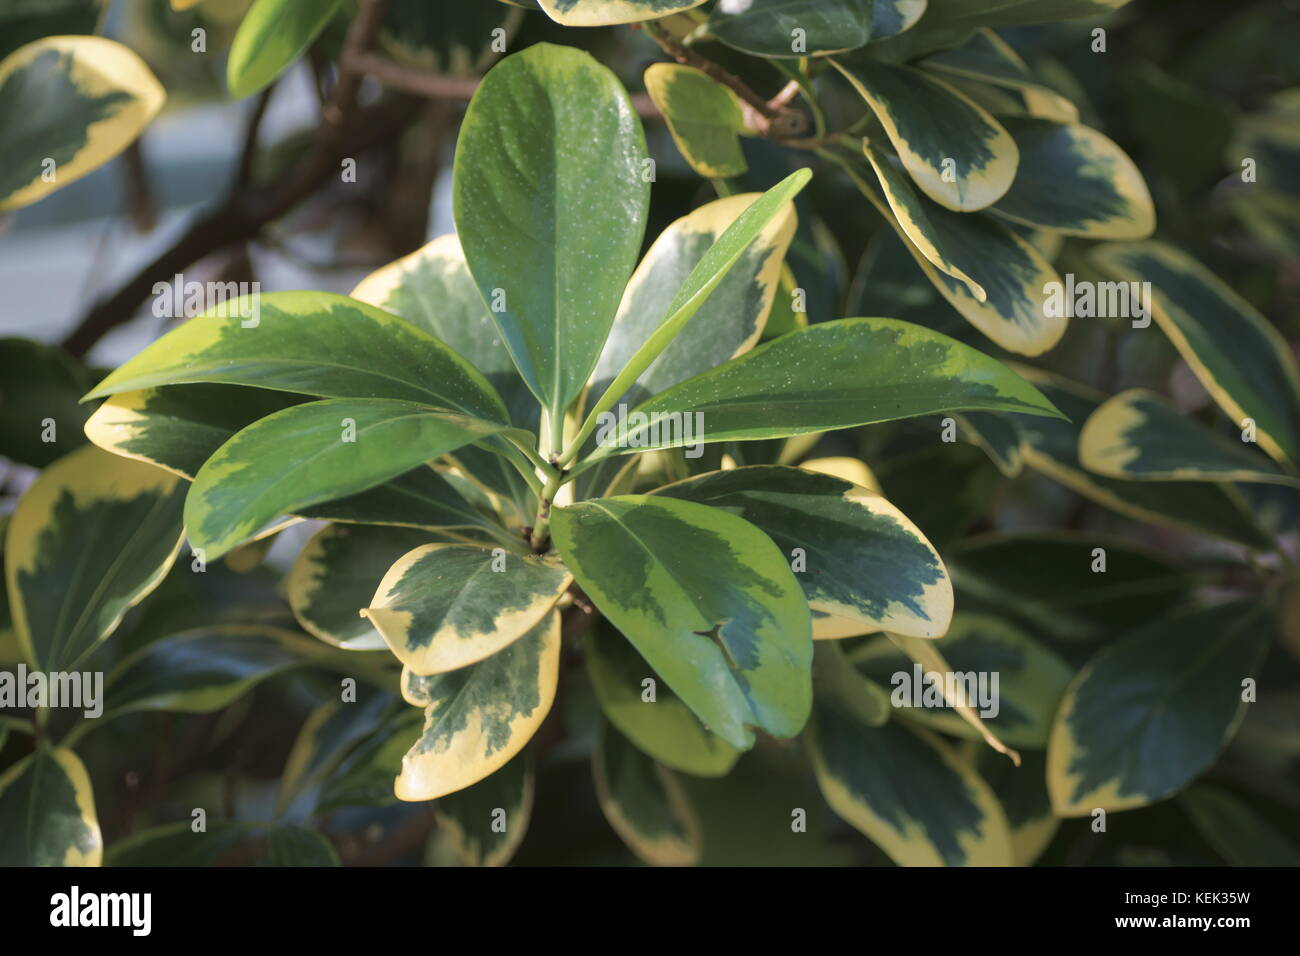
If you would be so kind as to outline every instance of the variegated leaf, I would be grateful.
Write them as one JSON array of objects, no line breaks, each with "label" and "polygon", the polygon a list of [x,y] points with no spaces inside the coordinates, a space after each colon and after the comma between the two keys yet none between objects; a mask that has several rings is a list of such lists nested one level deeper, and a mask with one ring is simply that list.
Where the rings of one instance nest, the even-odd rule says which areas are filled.
[{"label": "variegated leaf", "polygon": [[163,385],[202,382],[246,385],[331,398],[389,398],[455,410],[504,423],[508,417],[501,400],[481,373],[428,333],[384,311],[343,296],[319,292],[280,292],[244,297],[216,307],[176,328],[105,378],[85,398],[101,397]]},{"label": "variegated leaf", "polygon": [[[982,724],[999,738],[1016,747],[1045,748],[1057,706],[1074,671],[1053,652],[1013,625],[990,615],[959,612],[947,634],[934,643],[948,667],[938,671],[922,663],[915,664],[907,651],[916,649],[916,642],[892,642],[881,636],[853,650],[853,663],[879,684],[893,688],[895,705],[907,716],[948,734],[976,739],[985,737],[984,727],[975,727],[943,700],[935,708],[926,694],[920,694],[921,706],[916,706],[916,675],[937,673],[945,682],[949,673]],[[919,689],[925,690],[924,677]]]},{"label": "variegated leaf", "polygon": [[1270,459],[1248,450],[1248,443],[1233,440],[1203,426],[1158,395],[1135,388],[1108,399],[1090,415],[1079,435],[1079,461],[1085,468],[1109,477],[1133,480],[1199,481],[1235,481],[1269,483],[1300,487],[1300,477],[1282,472]]},{"label": "variegated leaf", "polygon": [[1097,808],[1112,811],[1144,806],[1175,794],[1208,767],[1234,734],[1247,710],[1243,682],[1259,679],[1259,667],[1272,635],[1260,602],[1241,600],[1206,608],[1194,608],[1165,618],[1103,650],[1071,683],[1056,718],[1048,752],[1047,780],[1054,808],[1058,816],[1087,816]]},{"label": "variegated leaf", "polygon": [[105,708],[109,717],[146,710],[192,713],[209,713],[226,707],[260,683],[298,664],[299,660],[281,640],[284,633],[273,628],[249,626],[213,626],[180,633],[147,646],[122,663],[107,679]]},{"label": "variegated leaf", "polygon": [[[843,52],[864,46],[872,37],[874,1],[870,0],[720,0],[708,18],[708,31],[728,46],[756,56],[793,58]],[[886,13],[897,10],[902,5],[891,0],[878,0]],[[918,4],[907,4],[914,10]]]},{"label": "variegated leaf", "polygon": [[1001,363],[948,337],[914,324],[881,318],[853,318],[815,324],[762,345],[730,361],[663,391],[595,433],[599,447],[592,458],[705,442],[786,437],[947,411],[998,410],[1052,416],[1060,414],[1031,386]]},{"label": "variegated leaf", "polygon": [[554,20],[562,25],[588,27],[640,22],[659,18],[701,5],[706,0],[536,0],[541,8]]},{"label": "variegated leaf", "polygon": [[888,630],[932,639],[946,632],[952,613],[952,589],[940,557],[914,524],[883,496],[838,478],[780,466],[750,466],[700,475],[659,489],[654,494],[700,502],[740,516],[767,534],[791,563],[811,609],[864,624],[868,630]]},{"label": "variegated leaf", "polygon": [[547,616],[573,579],[558,561],[470,545],[434,543],[415,548],[392,563],[362,614],[375,626],[397,658],[417,675],[443,674],[469,665],[497,653],[532,630]]},{"label": "variegated leaf", "polygon": [[330,524],[315,534],[300,553],[284,583],[284,589],[293,613],[302,627],[325,642],[351,650],[377,650],[387,647],[383,638],[360,612],[368,606],[386,569],[410,550],[438,539],[436,534],[420,529],[386,526]]},{"label": "variegated leaf", "polygon": [[1053,348],[1064,334],[1067,324],[1066,312],[1054,313],[1047,308],[1050,289],[1060,285],[1059,275],[1041,253],[1007,226],[988,215],[954,213],[915,193],[878,150],[864,141],[864,147],[882,190],[853,168],[857,158],[844,157],[856,185],[886,218],[923,272],[948,303],[979,331],[1006,350],[1035,356]]},{"label": "variegated leaf", "polygon": [[819,697],[804,741],[822,793],[834,812],[865,835],[901,866],[1008,866],[1013,859],[1009,830],[1003,810],[989,786],[932,733],[894,720],[875,726],[849,709]]},{"label": "variegated leaf", "polygon": [[380,399],[336,399],[293,406],[250,425],[227,442],[202,466],[186,497],[185,522],[190,542],[214,559],[230,550],[276,517],[319,502],[359,493],[407,472],[422,461],[499,432],[502,425],[409,402]]},{"label": "variegated leaf", "polygon": [[[797,225],[793,203],[780,210],[745,249],[741,257],[669,344],[641,375],[623,399],[635,403],[747,351],[758,342],[773,304],[780,270]],[[601,395],[670,312],[672,300],[694,268],[738,217],[757,200],[758,194],[741,194],[709,202],[671,224],[653,243],[630,280],[592,379],[592,394]]]},{"label": "variegated leaf", "polygon": [[427,679],[425,691],[431,703],[426,707],[424,729],[413,747],[408,750],[394,788],[401,801],[420,801],[438,798],[473,785],[501,768],[520,751],[538,729],[554,701],[560,657],[560,614],[553,611],[529,633],[493,656],[458,670]]},{"label": "variegated leaf", "polygon": [[5,575],[15,632],[27,662],[47,670],[69,670],[117,627],[125,613],[161,583],[181,545],[185,482],[165,471],[85,445],[52,464],[23,495],[5,533]]},{"label": "variegated leaf", "polygon": [[713,777],[726,775],[738,758],[741,752],[710,731],[672,689],[658,680],[652,668],[626,639],[603,619],[586,639],[584,646],[588,675],[605,717],[643,752],[665,766],[696,776]]},{"label": "variegated leaf", "polygon": [[748,169],[738,138],[746,129],[742,107],[736,94],[697,68],[680,64],[654,63],[646,71],[643,78],[648,93],[663,115],[679,151],[698,175],[711,178],[739,176]]},{"label": "variegated leaf", "polygon": [[1259,446],[1275,459],[1300,467],[1300,373],[1287,341],[1254,308],[1191,256],[1159,242],[1108,245],[1099,248],[1092,256],[1103,270],[1127,282],[1150,282],[1152,315],[1203,385],[1240,428],[1248,417],[1257,426]]},{"label": "variegated leaf", "polygon": [[1020,155],[1013,137],[987,111],[936,77],[911,67],[891,65],[866,56],[831,59],[839,71],[846,77],[876,115],[912,179],[928,197],[947,209],[967,213],[993,205],[1006,193],[1016,175]]},{"label": "variegated leaf", "polygon": [[126,46],[106,38],[90,36],[51,36],[28,43],[0,61],[0,142],[6,143],[6,160],[0,172],[0,212],[25,206],[82,177],[115,157],[134,141],[160,110],[167,94],[144,62]]},{"label": "variegated leaf", "polygon": [[85,423],[85,434],[97,446],[112,453],[152,464],[192,480],[207,459],[237,432],[261,418],[299,402],[297,395],[255,388],[207,384],[185,384],[115,394],[102,403]]},{"label": "variegated leaf", "polygon": [[1218,536],[1258,549],[1271,549],[1273,541],[1247,509],[1239,492],[1229,484],[1208,482],[1167,482],[1118,480],[1088,471],[1078,461],[1080,428],[1102,402],[1105,396],[1087,387],[1044,372],[1021,369],[1071,420],[1046,422],[1041,419],[1020,417],[1015,421],[1022,437],[1022,453],[1026,464],[1101,505],[1136,519]]},{"label": "variegated leaf", "polygon": [[100,866],[103,844],[90,780],[80,759],[71,750],[40,745],[33,754],[20,760],[0,776],[0,819],[6,822],[0,829],[0,864],[7,867],[58,866]]},{"label": "variegated leaf", "polygon": [[516,370],[502,336],[469,271],[459,240],[454,234],[438,237],[422,248],[370,274],[350,292],[351,297],[401,317],[446,344],[489,380],[508,408],[512,422],[524,428],[536,428],[538,405]]},{"label": "variegated leaf", "polygon": [[605,818],[624,842],[642,861],[654,866],[683,866],[698,863],[701,852],[700,826],[684,790],[672,772],[660,766],[635,747],[613,727],[602,722],[592,762],[596,793]]},{"label": "variegated leaf", "polygon": [[920,65],[930,70],[936,70],[961,80],[985,83],[1019,92],[1025,99],[1031,114],[1066,123],[1076,122],[1079,117],[1078,109],[1071,101],[1038,80],[1012,47],[990,29],[978,30],[965,44],[925,58]]},{"label": "variegated leaf", "polygon": [[525,752],[479,783],[441,798],[433,805],[440,833],[447,838],[459,862],[468,866],[502,866],[508,863],[527,833],[534,799],[535,775],[529,755]]},{"label": "variegated leaf", "polygon": [[753,744],[753,726],[782,738],[797,734],[807,719],[810,694],[811,630],[806,602],[786,559],[763,533],[743,519],[706,505],[659,496],[628,495],[581,502],[555,511],[552,517],[553,541],[583,590],[712,732],[740,750]]},{"label": "variegated leaf", "polygon": [[1003,122],[1019,148],[1020,164],[1014,181],[1005,195],[992,207],[992,212],[1022,224],[1093,239],[1143,239],[1155,230],[1155,211],[1146,183],[1133,161],[1114,142],[1100,132],[1078,123],[1060,123],[1038,118],[1006,117]]}]

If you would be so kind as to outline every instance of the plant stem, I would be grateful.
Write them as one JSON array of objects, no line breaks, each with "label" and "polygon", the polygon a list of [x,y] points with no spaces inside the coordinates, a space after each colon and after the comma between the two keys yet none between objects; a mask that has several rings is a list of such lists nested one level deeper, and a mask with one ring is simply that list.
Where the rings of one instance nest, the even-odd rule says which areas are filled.
[{"label": "plant stem", "polygon": [[536,518],[534,522],[530,542],[535,552],[541,552],[548,538],[551,506],[556,493],[565,482],[567,476],[562,472],[557,472],[553,478],[549,480],[539,496],[539,504]]}]

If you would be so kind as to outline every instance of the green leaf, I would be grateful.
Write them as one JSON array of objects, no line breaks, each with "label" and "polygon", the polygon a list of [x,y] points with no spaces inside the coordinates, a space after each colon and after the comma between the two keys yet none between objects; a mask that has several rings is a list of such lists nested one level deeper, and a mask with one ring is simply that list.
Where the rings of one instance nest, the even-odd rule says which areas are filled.
[{"label": "green leaf", "polygon": [[0,455],[34,467],[44,467],[82,442],[81,431],[89,411],[79,405],[77,399],[90,385],[89,376],[84,368],[60,349],[22,338],[0,338],[0,415]]},{"label": "green leaf", "polygon": [[[264,866],[305,867],[340,866],[337,853],[327,839],[319,833],[297,825],[282,823],[256,823],[237,821],[216,821],[208,823],[204,830],[194,831],[190,821],[180,821],[151,828],[134,834],[113,844],[108,850],[104,865],[112,867],[202,867],[219,866],[228,859],[236,859],[242,864],[253,863]],[[264,842],[257,859],[250,861],[235,853],[241,845],[255,840]]]},{"label": "green leaf", "polygon": [[[847,51],[863,46],[872,38],[873,0],[721,0],[708,18],[708,31],[725,44],[755,56],[794,58]],[[881,6],[898,8],[901,4],[888,4],[881,0]],[[924,9],[924,3],[907,5]]]},{"label": "green leaf", "polygon": [[970,212],[990,206],[1006,193],[1017,173],[1019,155],[1015,140],[987,111],[939,79],[915,68],[889,65],[873,58],[858,56],[831,61],[859,93],[878,118],[908,173],[920,189],[939,205],[956,212]]},{"label": "green leaf", "polygon": [[[429,466],[421,465],[392,480],[357,494],[300,509],[301,517],[354,524],[397,526],[431,529],[447,528],[460,529],[492,528],[494,524],[484,515],[443,475]],[[464,447],[456,453],[463,454]]]},{"label": "green leaf", "polygon": [[890,720],[893,709],[888,691],[881,685],[870,679],[854,666],[841,641],[825,641],[815,645],[813,672],[815,707],[832,709],[842,712],[846,718],[870,727],[881,727]]},{"label": "green leaf", "polygon": [[237,432],[261,418],[297,403],[297,396],[265,389],[209,384],[190,384],[150,388],[113,395],[100,405],[85,423],[85,435],[97,446],[112,453],[152,464],[191,480],[210,456]]},{"label": "green leaf", "polygon": [[589,27],[638,22],[662,17],[698,6],[706,0],[536,0],[541,8],[555,21],[565,26],[578,26]]},{"label": "green leaf", "polygon": [[[780,270],[797,225],[793,204],[786,204],[765,225],[695,313],[637,379],[621,400],[637,402],[751,349],[761,337],[776,294]],[[593,376],[592,394],[602,395],[674,309],[678,291],[741,215],[760,199],[758,194],[748,193],[711,201],[669,225],[656,239],[631,278]]]},{"label": "green leaf", "polygon": [[1242,600],[1205,608],[1195,608],[1170,616],[1103,650],[1073,681],[1057,715],[1048,752],[1048,787],[1058,816],[1085,816],[1097,808],[1113,811],[1145,806],[1171,796],[1208,768],[1235,732],[1246,712],[1243,681],[1260,679],[1258,669],[1272,636],[1261,604],[1253,600]]},{"label": "green leaf", "polygon": [[877,470],[882,489],[890,501],[900,508],[942,553],[995,507],[995,497],[1002,483],[996,470],[989,465],[985,456],[975,447],[930,440],[903,454],[891,455],[880,463]]},{"label": "green leaf", "polygon": [[556,419],[580,393],[597,359],[640,248],[649,196],[644,135],[629,98],[614,74],[584,51],[541,43],[506,58],[489,72],[477,89],[461,127],[455,160],[454,207],[460,240],[473,275],[524,381]]},{"label": "green leaf", "polygon": [[592,767],[598,801],[606,819],[626,845],[645,863],[655,866],[687,866],[699,862],[702,843],[699,823],[681,785],[671,772],[657,764],[635,747],[613,727],[602,723],[592,761]]},{"label": "green leaf", "polygon": [[[992,733],[1014,747],[1045,748],[1057,706],[1075,671],[1064,661],[1015,626],[991,616],[966,612],[957,614],[948,633],[934,643],[969,703]],[[943,733],[980,740],[983,734],[941,700],[936,706],[924,693],[929,684],[915,681],[916,673],[932,674],[931,668],[914,665],[906,650],[917,645],[911,642],[899,645],[882,636],[868,641],[852,653],[853,663],[876,683],[893,688],[893,704],[909,717]]]},{"label": "green leaf", "polygon": [[131,657],[107,679],[105,711],[111,717],[138,711],[166,711],[188,713],[210,713],[225,708],[263,681],[296,665],[299,661],[281,641],[282,632],[269,627],[225,625],[200,628],[157,641]]},{"label": "green leaf", "polygon": [[[971,80],[1018,92],[1025,99],[1025,107],[1034,115],[1046,115],[1061,122],[1073,123],[1079,119],[1078,109],[1070,100],[1040,82],[1010,45],[991,30],[983,29],[976,33],[962,45],[927,57],[921,64],[926,69],[939,71],[961,80]],[[1045,113],[1037,113],[1034,109],[1043,109]]]},{"label": "green leaf", "polygon": [[725,178],[742,175],[748,168],[738,138],[746,129],[742,107],[736,94],[697,68],[674,63],[654,63],[644,73],[644,82],[648,93],[663,115],[679,151],[697,174],[710,178]]},{"label": "green leaf", "polygon": [[1193,583],[1190,575],[1159,554],[1143,550],[1128,542],[1092,532],[1033,531],[990,533],[968,538],[947,551],[947,562],[963,608],[992,613],[1017,623],[1031,634],[1077,647],[1121,634],[1164,614],[1186,597]]},{"label": "green leaf", "polygon": [[1096,17],[1110,13],[1126,4],[1130,0],[1000,0],[994,3],[971,3],[966,0],[931,0],[927,22],[931,20],[948,25],[962,24],[974,27],[1002,26],[1045,23],[1082,17]]},{"label": "green leaf", "polygon": [[669,687],[660,684],[650,666],[631,644],[602,618],[584,644],[587,672],[603,713],[610,723],[647,755],[665,766],[696,776],[715,777],[727,774],[740,756],[739,750],[708,730],[686,704]]},{"label": "green leaf", "polygon": [[957,671],[944,656],[940,641],[918,639],[890,633],[886,637],[908,656],[921,670],[914,670],[911,688],[904,684],[900,687],[901,678],[898,673],[894,674],[894,691],[890,701],[897,706],[905,706],[908,692],[919,686],[914,679],[921,674],[954,675],[954,683],[942,682],[936,685],[935,706],[949,706],[962,722],[992,749],[1007,756],[1017,766],[1020,762],[1020,754],[1006,745],[985,718],[987,705],[981,703],[978,697],[978,686],[972,688],[967,682],[969,672],[965,672],[960,683],[956,682]]},{"label": "green leaf", "polygon": [[1014,423],[1003,416],[986,413],[970,413],[956,418],[960,428],[968,439],[978,445],[1003,475],[1009,478],[1017,477],[1022,472],[1023,462],[1020,435]]},{"label": "green leaf", "polygon": [[0,11],[0,60],[30,41],[52,36],[90,35],[94,33],[104,11],[100,0],[9,0]]},{"label": "green leaf", "polygon": [[667,308],[664,318],[631,355],[590,412],[564,461],[572,460],[601,419],[682,332],[754,241],[762,236],[769,223],[780,215],[811,177],[810,170],[800,168],[744,208],[719,237],[696,262]]},{"label": "green leaf", "polygon": [[317,292],[281,292],[240,298],[189,320],[154,343],[103,380],[85,399],[171,384],[205,382],[246,385],[331,398],[387,398],[453,409],[494,421],[507,421],[505,407],[485,378],[457,354],[425,332],[391,314],[343,296]]},{"label": "green leaf", "polygon": [[[450,8],[444,3],[431,3],[426,0],[389,0],[378,39],[379,45],[397,61],[416,68],[441,75],[462,76],[479,76],[498,55],[494,49],[498,35],[494,30],[504,30],[502,42],[509,45],[524,17],[520,11],[499,3],[458,4]],[[522,5],[537,9],[535,3]]]},{"label": "green leaf", "polygon": [[407,802],[435,799],[465,788],[493,774],[519,752],[538,729],[554,701],[560,657],[560,614],[553,611],[533,630],[493,656],[450,673],[424,678],[426,694],[431,702],[426,708],[424,730],[404,758],[395,787],[396,797]]},{"label": "green leaf", "polygon": [[343,759],[337,770],[324,778],[316,812],[325,813],[345,807],[386,807],[398,802],[394,792],[394,779],[401,772],[403,758],[420,736],[423,724],[423,713],[403,707],[388,723],[380,727]]},{"label": "green leaf", "polygon": [[214,821],[207,824],[204,830],[194,831],[190,821],[180,821],[143,830],[116,842],[109,847],[106,854],[105,865],[111,867],[164,866],[175,867],[214,866],[256,832],[254,824],[230,821]]},{"label": "green leaf", "polygon": [[1008,823],[1015,866],[1031,866],[1042,855],[1059,829],[1061,820],[1053,813],[1046,786],[1046,751],[1029,751],[1024,754],[1022,764],[1018,766],[988,748],[980,747],[967,756],[975,771],[987,782],[1002,806]]},{"label": "green leaf", "polygon": [[1026,464],[1101,505],[1139,520],[1181,528],[1192,532],[1215,535],[1258,549],[1271,549],[1273,540],[1257,525],[1237,490],[1228,484],[1115,480],[1086,470],[1078,460],[1080,427],[1101,404],[1103,396],[1086,387],[1046,373],[1022,369],[1052,402],[1069,416],[1069,421],[1016,418],[1022,438],[1022,453]]},{"label": "green leaf", "polygon": [[1300,466],[1300,375],[1287,341],[1254,308],[1190,256],[1165,244],[1150,242],[1101,246],[1092,256],[1103,270],[1125,281],[1151,282],[1153,316],[1209,393],[1240,428],[1247,417],[1256,423],[1259,445],[1276,460]]},{"label": "green leaf", "polygon": [[[275,815],[296,818],[299,811],[309,812],[315,809],[326,781],[335,777],[341,763],[379,729],[391,734],[395,719],[409,713],[390,693],[366,693],[357,700],[326,698],[324,703],[316,707],[302,724],[285,763],[277,789]],[[390,776],[383,783],[391,798]]]},{"label": "green leaf", "polygon": [[307,828],[288,824],[275,824],[270,829],[266,856],[261,865],[276,867],[328,867],[341,865],[336,851],[328,839],[321,834]]},{"label": "green leaf", "polygon": [[1295,843],[1258,813],[1246,802],[1223,788],[1207,784],[1195,784],[1180,795],[1179,802],[1204,839],[1232,866],[1283,866],[1294,867],[1300,865],[1300,852]]},{"label": "green leaf", "polygon": [[386,572],[362,614],[378,630],[395,656],[417,675],[443,674],[469,665],[495,654],[533,630],[547,616],[573,579],[559,562],[470,545],[434,543],[421,546],[401,556]]},{"label": "green leaf", "polygon": [[10,867],[53,866],[100,866],[102,854],[102,838],[90,780],[80,759],[69,749],[40,745],[34,753],[15,764],[0,776],[0,818],[6,822],[0,829],[0,865]]},{"label": "green leaf", "polygon": [[501,769],[475,785],[440,798],[433,806],[440,833],[447,837],[459,862],[467,866],[504,866],[510,861],[527,833],[534,800],[535,776],[529,755],[525,753],[512,760]]},{"label": "green leaf", "polygon": [[810,695],[811,636],[808,610],[796,579],[783,555],[761,531],[736,516],[697,503],[659,497],[630,495],[582,502],[554,511],[551,524],[555,545],[586,594],[711,731],[741,750],[753,746],[753,725],[781,738],[795,735],[807,719]]},{"label": "green leaf", "polygon": [[351,650],[377,650],[386,648],[385,640],[359,612],[369,604],[385,570],[408,551],[437,539],[436,535],[421,529],[381,526],[330,524],[321,530],[304,546],[284,582],[284,591],[298,623],[310,633],[329,644]]},{"label": "green leaf", "polygon": [[6,531],[5,574],[14,628],[27,662],[46,671],[69,670],[115,629],[128,609],[148,595],[162,580],[174,560],[181,543],[184,484],[179,478],[155,468],[85,446],[63,457],[46,469],[20,500]]},{"label": "green leaf", "polygon": [[938,738],[928,732],[895,721],[876,726],[833,699],[824,700],[819,696],[804,740],[821,792],[836,814],[865,835],[900,866],[1008,866],[1013,860],[1006,817],[990,788],[970,767],[958,760]]},{"label": "green leaf", "polygon": [[996,213],[1017,222],[1093,239],[1142,239],[1154,232],[1155,212],[1145,181],[1132,160],[1108,137],[1079,123],[1064,124],[1030,117],[1003,117],[1004,124],[1016,142],[1021,161],[1014,181],[1005,195],[991,208]]},{"label": "green leaf", "polygon": [[943,208],[917,194],[904,173],[895,167],[895,155],[874,145],[865,137],[862,141],[863,152],[871,166],[892,212],[895,226],[902,230],[905,242],[940,271],[964,283],[978,302],[987,301],[987,293],[983,286],[962,269],[956,260],[958,255],[981,251],[982,247],[961,241],[965,215],[943,216]]},{"label": "green leaf", "polygon": [[341,5],[341,0],[255,0],[241,22],[232,42],[227,64],[227,84],[232,95],[238,98],[250,96],[267,86],[298,59],[327,25]]},{"label": "green leaf", "polygon": [[1157,394],[1135,388],[1110,398],[1091,414],[1080,433],[1079,459],[1084,468],[1110,477],[1137,480],[1200,481],[1238,481],[1282,484],[1300,488],[1300,477],[1283,473],[1269,459],[1248,450],[1246,443],[1232,440],[1204,427]]},{"label": "green leaf", "polygon": [[862,632],[886,630],[932,639],[945,633],[952,614],[952,590],[942,560],[916,526],[883,496],[836,477],[783,466],[749,466],[697,476],[656,490],[655,494],[699,502],[737,515],[766,533],[789,561],[796,562],[796,576],[812,609],[863,624]]},{"label": "green leaf", "polygon": [[905,322],[880,318],[851,318],[817,324],[762,345],[733,360],[664,391],[597,432],[598,449],[594,457],[705,442],[783,437],[950,411],[993,410],[1052,416],[1060,415],[1046,398],[1003,364],[941,334]]},{"label": "green leaf", "polygon": [[[1055,314],[1047,309],[1048,289],[1061,285],[1057,272],[1036,248],[992,217],[951,212],[917,193],[893,166],[889,157],[864,140],[864,152],[875,172],[892,215],[886,217],[925,274],[953,308],[990,339],[1007,350],[1034,356],[1055,347],[1068,325],[1065,311]],[[859,187],[878,208],[882,206],[873,189],[860,176],[853,176]]]},{"label": "green leaf", "polygon": [[230,550],[276,517],[316,503],[360,492],[405,473],[423,461],[500,431],[500,425],[414,403],[380,399],[334,399],[293,406],[250,425],[223,445],[198,472],[186,498],[185,521],[190,542],[211,560]]},{"label": "green leaf", "polygon": [[350,293],[351,297],[399,316],[450,347],[485,376],[504,401],[514,423],[525,428],[535,428],[538,416],[537,401],[519,376],[501,334],[470,273],[458,237],[445,234],[420,249],[370,274]]},{"label": "green leaf", "polygon": [[0,142],[5,143],[6,159],[0,174],[0,212],[26,206],[79,179],[111,160],[133,142],[161,109],[167,94],[144,62],[125,45],[95,36],[52,36],[29,43],[0,60]]}]

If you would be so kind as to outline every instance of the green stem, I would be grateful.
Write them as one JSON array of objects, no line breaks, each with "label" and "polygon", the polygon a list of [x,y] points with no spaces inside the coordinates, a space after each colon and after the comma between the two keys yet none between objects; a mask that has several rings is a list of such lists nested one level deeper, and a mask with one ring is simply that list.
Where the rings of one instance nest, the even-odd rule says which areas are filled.
[{"label": "green stem", "polygon": [[33,737],[36,733],[36,727],[33,722],[25,719],[13,717],[0,717],[0,727],[5,727]]},{"label": "green stem", "polygon": [[542,490],[542,483],[537,476],[530,460],[508,434],[504,436],[506,440],[498,445],[496,449],[506,461],[510,463],[518,472],[535,495],[540,495]]},{"label": "green stem", "polygon": [[[541,470],[549,478],[556,474],[556,469],[548,462],[541,455],[537,450],[533,448],[516,433],[510,432],[502,436],[530,462],[536,468]],[[540,490],[541,485],[539,480],[537,486]]]},{"label": "green stem", "polygon": [[557,491],[569,477],[558,471],[554,477],[549,480],[539,496],[539,505],[530,540],[531,545],[535,551],[541,551],[546,542],[549,532],[551,505]]},{"label": "green stem", "polygon": [[[808,77],[803,70],[797,70],[780,60],[769,60],[781,73],[798,84],[801,97],[807,105],[812,116],[814,125],[814,137],[820,140],[826,137],[827,126],[825,114],[813,93]],[[803,68],[807,62],[807,58],[800,60],[800,64]]]}]

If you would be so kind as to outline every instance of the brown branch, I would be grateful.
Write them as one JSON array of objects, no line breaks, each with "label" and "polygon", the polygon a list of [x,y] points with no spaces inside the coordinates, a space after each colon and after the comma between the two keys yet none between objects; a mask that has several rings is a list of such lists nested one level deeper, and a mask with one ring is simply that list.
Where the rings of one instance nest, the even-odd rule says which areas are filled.
[{"label": "brown branch", "polygon": [[780,115],[781,107],[772,105],[741,79],[716,63],[699,55],[685,46],[652,21],[640,24],[647,34],[669,55],[680,63],[699,69],[715,80],[731,89],[760,116],[770,121]]},{"label": "brown branch", "polygon": [[146,233],[155,227],[157,219],[157,207],[150,184],[140,142],[138,138],[122,153],[122,168],[128,209],[133,226],[138,233]]},{"label": "brown branch", "polygon": [[[338,174],[342,159],[361,154],[395,134],[411,115],[413,103],[403,100],[359,112],[356,102],[362,76],[342,69],[311,151],[296,167],[266,187],[234,190],[216,209],[192,224],[170,248],[144,267],[111,296],[92,307],[63,345],[73,355],[84,356],[105,333],[133,317],[135,309],[151,294],[155,282],[167,279],[209,254],[229,244],[256,238],[265,225],[285,214]],[[344,44],[345,60],[370,47],[377,33],[386,8],[386,0],[363,0],[359,14],[350,25]]]},{"label": "brown branch", "polygon": [[[440,75],[405,67],[382,56],[369,52],[348,56],[344,62],[349,70],[369,75],[391,88],[437,101],[470,101],[480,81],[478,77],[461,77]],[[650,98],[644,94],[632,94],[632,100],[639,117],[659,120],[663,116]]]},{"label": "brown branch", "polygon": [[742,102],[745,126],[756,134],[798,148],[808,149],[815,148],[816,141],[800,138],[807,132],[808,122],[804,113],[790,105],[800,89],[798,81],[790,80],[772,99],[765,99],[740,78],[716,63],[694,52],[655,22],[634,25],[642,29],[669,55],[680,63],[700,70],[717,82],[731,89]]},{"label": "brown branch", "polygon": [[276,85],[274,81],[260,93],[246,122],[242,149],[234,181],[235,188],[246,188],[252,181],[261,124]]}]

